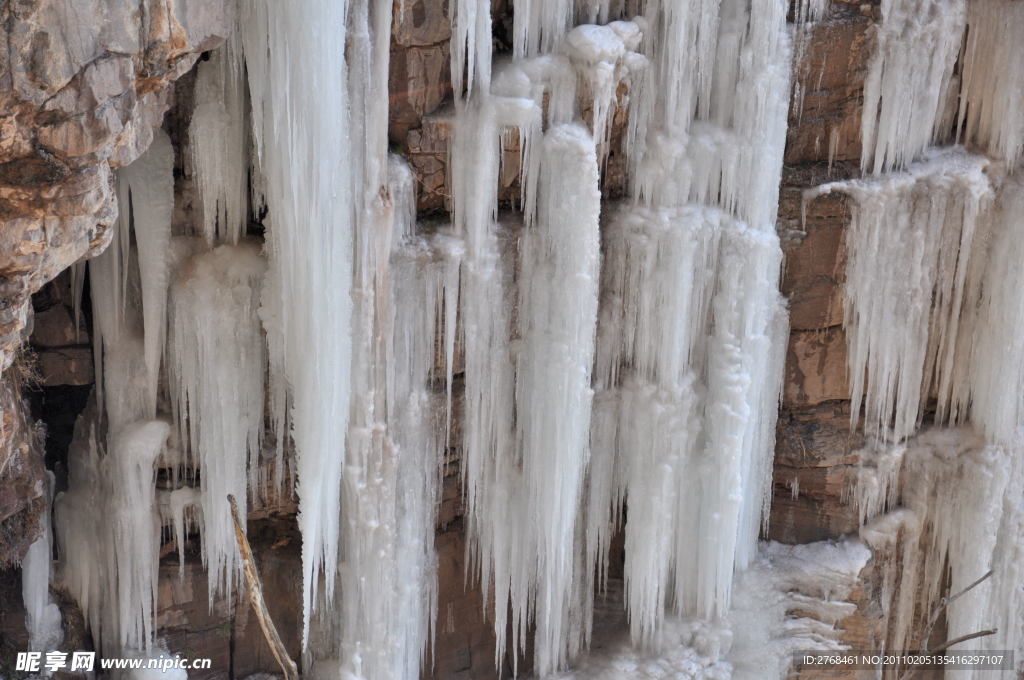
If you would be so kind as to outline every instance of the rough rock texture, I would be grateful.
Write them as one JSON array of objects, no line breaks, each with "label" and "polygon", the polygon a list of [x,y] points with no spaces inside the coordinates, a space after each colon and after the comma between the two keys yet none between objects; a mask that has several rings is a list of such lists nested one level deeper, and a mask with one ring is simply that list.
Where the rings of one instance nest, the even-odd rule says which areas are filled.
[{"label": "rough rock texture", "polygon": [[28,324],[30,295],[72,263],[101,251],[110,240],[108,227],[116,215],[112,169],[133,161],[147,147],[168,106],[169,84],[192,67],[200,52],[216,47],[229,33],[234,20],[232,5],[224,0],[16,0],[0,6],[4,45],[0,50],[0,370],[8,366]]},{"label": "rough rock texture", "polygon": [[20,561],[31,544],[39,535],[39,518],[45,507],[46,480],[42,453],[27,414],[23,400],[19,366],[15,366],[0,379],[0,452],[4,452],[0,459],[0,569]]}]

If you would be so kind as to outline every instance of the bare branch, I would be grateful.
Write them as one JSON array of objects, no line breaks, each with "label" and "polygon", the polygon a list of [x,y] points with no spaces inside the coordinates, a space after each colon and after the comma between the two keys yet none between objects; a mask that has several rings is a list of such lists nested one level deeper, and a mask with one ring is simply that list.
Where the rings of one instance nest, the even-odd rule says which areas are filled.
[{"label": "bare branch", "polygon": [[229,502],[244,573],[250,602],[253,607],[257,619],[274,657],[282,669],[285,680],[297,680],[298,674],[296,665],[288,653],[274,625],[266,605],[262,592],[262,587],[250,547],[239,519],[238,510],[234,496],[230,494],[227,497]]}]

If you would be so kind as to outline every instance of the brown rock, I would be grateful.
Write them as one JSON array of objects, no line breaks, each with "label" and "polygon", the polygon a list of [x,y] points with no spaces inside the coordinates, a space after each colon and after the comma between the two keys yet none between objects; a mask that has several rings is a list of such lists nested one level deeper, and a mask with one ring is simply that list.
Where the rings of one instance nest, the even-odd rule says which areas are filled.
[{"label": "brown rock", "polygon": [[11,370],[0,381],[0,568],[20,562],[31,543],[38,537],[40,529],[39,518],[45,509],[46,475],[43,463],[43,455],[29,423],[26,407],[20,396],[21,386]]},{"label": "brown rock", "polygon": [[403,140],[410,129],[420,126],[422,118],[436,110],[451,93],[451,83],[449,61],[449,44],[445,42],[435,45],[392,48],[389,72],[390,103],[389,108],[389,136],[392,141],[399,142]]},{"label": "brown rock", "polygon": [[850,399],[847,372],[847,350],[845,334],[841,327],[831,327],[818,331],[797,331],[792,333],[787,354],[783,406],[787,408],[796,408],[818,404],[826,401]]},{"label": "brown rock", "polygon": [[448,0],[399,0],[396,4],[392,29],[392,42],[403,47],[433,45],[449,40],[451,36],[451,23]]},{"label": "brown rock", "polygon": [[826,19],[810,27],[806,43],[796,42],[798,61],[795,70],[794,99],[791,107],[785,161],[789,164],[832,158],[842,160],[858,160],[860,156],[860,117],[863,87],[870,51],[867,47],[867,34],[873,20],[863,14],[858,4],[834,2]]}]

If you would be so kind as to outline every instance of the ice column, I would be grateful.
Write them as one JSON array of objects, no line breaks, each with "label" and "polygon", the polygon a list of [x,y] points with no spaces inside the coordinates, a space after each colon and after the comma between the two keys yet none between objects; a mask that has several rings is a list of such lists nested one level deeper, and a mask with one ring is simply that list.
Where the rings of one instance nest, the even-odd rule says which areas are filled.
[{"label": "ice column", "polygon": [[348,2],[284,3],[258,0],[242,4],[242,32],[252,104],[255,145],[268,209],[266,238],[269,266],[261,310],[268,337],[273,425],[281,446],[290,432],[295,453],[300,530],[303,536],[304,642],[307,636],[320,570],[324,572],[328,600],[333,594],[338,552],[340,493],[349,409],[353,202],[345,54]]}]

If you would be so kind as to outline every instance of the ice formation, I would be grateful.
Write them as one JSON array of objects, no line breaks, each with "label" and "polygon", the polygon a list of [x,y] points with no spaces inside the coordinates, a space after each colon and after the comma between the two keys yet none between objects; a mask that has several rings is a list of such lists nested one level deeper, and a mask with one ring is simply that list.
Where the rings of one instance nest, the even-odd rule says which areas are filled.
[{"label": "ice formation", "polygon": [[958,121],[964,139],[982,145],[989,153],[1003,159],[1012,169],[1024,154],[1024,107],[1021,103],[1020,83],[1024,81],[1024,52],[1019,47],[1019,38],[1024,32],[1024,9],[1019,2],[1008,0],[974,1],[968,4],[967,22],[968,30],[963,50]]},{"label": "ice formation", "polygon": [[57,496],[54,512],[63,582],[82,608],[97,648],[112,656],[127,648],[150,649],[155,633],[155,609],[160,527],[155,494],[155,462],[165,445],[170,429],[169,423],[160,420],[138,421],[122,427],[112,433],[106,446],[96,439],[94,419],[86,417],[79,421],[69,457],[69,490]]},{"label": "ice formation", "polygon": [[848,600],[871,553],[861,541],[850,540],[791,546],[771,542],[762,544],[750,567],[738,576],[733,604],[726,617],[713,623],[697,618],[667,617],[658,634],[658,652],[636,648],[616,625],[616,606],[621,606],[621,594],[612,590],[600,604],[605,631],[595,632],[595,651],[580,660],[571,671],[553,676],[559,680],[618,680],[623,677],[638,680],[756,680],[785,677],[795,650],[841,651],[836,624],[857,608]]},{"label": "ice formation", "polygon": [[202,223],[201,234],[209,242],[219,240],[234,244],[238,242],[246,227],[249,180],[247,176],[249,135],[247,135],[244,66],[242,60],[240,37],[237,32],[206,61],[199,63],[194,93],[196,103],[189,126],[189,155]]},{"label": "ice formation", "polygon": [[63,638],[62,616],[58,606],[49,593],[52,561],[53,539],[49,503],[53,497],[54,478],[52,473],[47,473],[47,507],[41,518],[42,530],[40,536],[30,546],[22,562],[22,595],[26,613],[26,625],[29,635],[29,650],[34,651],[48,651],[57,648]]},{"label": "ice formation", "polygon": [[296,490],[300,502],[299,525],[303,538],[304,641],[308,633],[311,611],[322,569],[328,598],[332,597],[338,560],[340,494],[350,399],[353,232],[353,184],[360,175],[349,163],[351,141],[360,131],[349,132],[346,51],[348,2],[328,2],[289,4],[265,0],[241,3],[241,28],[253,114],[253,131],[267,207],[266,232],[269,265],[260,314],[266,328],[270,366],[271,420],[281,447],[289,434],[295,453]]},{"label": "ice formation", "polygon": [[[944,607],[947,640],[993,628],[999,632],[970,641],[974,649],[1024,649],[1019,566],[1022,540],[1021,433],[1024,417],[1020,396],[1024,348],[1019,341],[1020,295],[1021,177],[1012,171],[1021,153],[1020,87],[1004,84],[1023,64],[1014,41],[1024,15],[1008,3],[960,3],[898,2],[884,5],[879,47],[864,94],[877,118],[865,116],[864,168],[890,174],[816,187],[809,196],[839,190],[851,197],[845,313],[854,422],[863,402],[866,429],[879,435],[864,452],[856,490],[864,540],[890,558],[882,580],[890,649],[911,649],[924,644],[939,609]],[[988,155],[973,155],[959,147],[925,148],[929,143],[959,140]],[[935,426],[920,429],[933,405]],[[959,671],[965,677],[975,677],[979,671]]]},{"label": "ice formation", "polygon": [[[230,493],[243,504],[248,494],[250,459],[256,471],[263,437],[265,345],[258,314],[261,286],[266,264],[255,244],[247,243],[235,246],[223,245],[199,254],[179,268],[170,291],[168,357],[168,380],[171,404],[180,439],[193,462],[201,470],[202,546],[211,594],[230,592],[241,567],[227,497]],[[181,539],[184,507],[172,507],[176,538]]]},{"label": "ice formation", "polygon": [[[163,353],[166,330],[166,293],[168,281],[168,264],[166,257],[170,236],[173,207],[173,150],[169,136],[158,130],[149,149],[134,163],[118,173],[119,216],[116,233],[110,248],[90,263],[90,272],[93,294],[95,357],[98,393],[102,396],[105,382],[110,382],[105,398],[105,409],[115,425],[125,424],[136,417],[152,417],[156,414],[160,361]],[[123,351],[132,342],[138,342],[141,350],[136,358]],[[128,383],[133,383],[133,392],[124,393]],[[127,366],[134,360],[139,360],[143,366]],[[133,233],[136,249],[131,247]]]},{"label": "ice formation", "polygon": [[805,199],[837,190],[851,196],[851,223],[847,233],[848,262],[845,289],[844,322],[847,331],[849,373],[851,377],[852,419],[856,424],[863,402],[866,428],[878,434],[890,432],[895,439],[906,438],[918,428],[923,398],[931,388],[939,397],[940,413],[951,411],[954,416],[965,407],[964,397],[954,397],[958,375],[970,350],[970,326],[961,327],[961,314],[970,307],[968,283],[975,236],[987,220],[994,194],[987,172],[988,159],[955,148],[931,151],[904,172],[872,178],[821,185],[806,192]]},{"label": "ice formation", "polygon": [[958,56],[965,26],[967,0],[885,0],[882,4],[882,20],[877,29],[875,49],[864,86],[864,111],[861,124],[862,144],[861,167],[877,174],[895,168],[900,168],[917,159],[927,146],[947,134],[942,126],[953,123],[947,111],[952,105],[950,99],[955,93],[954,66]]},{"label": "ice formation", "polygon": [[[890,447],[864,454],[869,462],[885,456],[896,461],[895,473],[867,474],[891,501],[871,507],[873,520],[861,532],[875,549],[893,548],[896,535],[900,541],[884,579],[890,649],[914,649],[928,642],[921,638],[929,628],[927,624],[947,596],[944,612],[947,623],[946,640],[995,628],[997,633],[970,641],[971,650],[1014,650],[1019,657],[1024,646],[1021,624],[1024,616],[1024,594],[1020,591],[1024,512],[1022,480],[1024,453],[1020,440],[1004,446],[987,445],[982,437],[966,429],[927,429],[893,452]],[[963,678],[988,677],[989,671],[960,671]],[[873,487],[861,483],[858,501],[865,507],[871,502],[862,490]],[[885,515],[873,514],[898,507],[898,511]],[[991,577],[971,587],[991,570]],[[1017,677],[1012,670],[1005,677]]]},{"label": "ice formation", "polygon": [[[572,312],[578,338],[594,333],[594,322],[583,320],[586,276],[561,284],[561,274],[537,277],[537,237],[543,234],[545,258],[564,263],[563,247],[580,256],[582,237],[573,235],[587,210],[575,206],[554,235],[544,232],[551,188],[589,176],[588,164],[568,170],[581,151],[547,152],[580,116],[579,106],[552,85],[564,72],[556,56],[514,60],[492,70],[461,5],[455,14],[453,80],[459,83],[474,45],[473,88],[457,98],[452,159],[453,226],[466,240],[462,295],[466,356],[466,395],[464,481],[472,571],[495,593],[495,630],[501,659],[508,624],[514,664],[530,626],[535,624],[534,667],[541,676],[562,667],[589,643],[594,591],[601,583],[611,535],[628,501],[626,605],[636,642],[652,643],[666,608],[710,617],[727,611],[733,572],[751,560],[766,504],[786,323],[777,286],[781,256],[774,228],[785,131],[790,53],[782,5],[686,5],[652,3],[637,21],[565,28],[556,3],[544,4],[546,15],[529,11],[516,26],[519,52],[531,55],[550,36],[566,35],[555,50],[567,55],[591,103],[593,142],[573,133],[575,148],[601,147],[620,84],[625,84],[630,119],[626,145],[633,171],[634,201],[611,210],[606,221],[601,294],[610,300],[596,335],[594,384],[600,389],[592,406],[549,386],[565,369],[546,367],[539,378],[535,343],[546,338],[544,365],[561,360],[556,331],[567,319],[538,334],[557,303]],[[514,235],[496,219],[501,142],[510,129],[520,138],[525,221],[518,272],[509,271],[501,257],[503,244]],[[594,412],[589,446],[581,446],[571,433]],[[596,190],[591,188],[555,189],[560,201]],[[534,458],[550,447],[552,453],[541,476]],[[495,300],[519,300],[513,316]],[[592,3],[585,11],[604,15],[607,3]],[[544,425],[545,418],[562,413],[558,427]],[[539,518],[509,525],[507,516]]]}]

